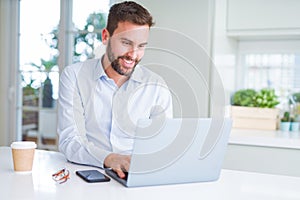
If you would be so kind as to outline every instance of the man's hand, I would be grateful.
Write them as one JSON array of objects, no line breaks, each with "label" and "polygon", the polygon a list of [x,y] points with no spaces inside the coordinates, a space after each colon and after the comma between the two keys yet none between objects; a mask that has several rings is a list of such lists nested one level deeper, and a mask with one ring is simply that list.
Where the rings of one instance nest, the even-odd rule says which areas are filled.
[{"label": "man's hand", "polygon": [[130,164],[131,156],[129,155],[122,155],[114,153],[110,153],[105,159],[104,162],[104,166],[110,168],[111,168],[117,173],[120,178],[125,178],[125,173],[123,172],[128,172]]}]

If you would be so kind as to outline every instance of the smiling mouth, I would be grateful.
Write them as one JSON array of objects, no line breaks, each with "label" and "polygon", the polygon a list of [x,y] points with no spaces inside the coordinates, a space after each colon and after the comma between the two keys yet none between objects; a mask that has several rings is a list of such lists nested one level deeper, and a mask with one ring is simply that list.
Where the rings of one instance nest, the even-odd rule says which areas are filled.
[{"label": "smiling mouth", "polygon": [[126,64],[133,64],[135,62],[132,60],[123,59]]},{"label": "smiling mouth", "polygon": [[134,65],[136,62],[137,61],[127,56],[122,56],[118,58],[121,59],[123,62],[123,67],[127,68],[131,68],[135,66]]}]

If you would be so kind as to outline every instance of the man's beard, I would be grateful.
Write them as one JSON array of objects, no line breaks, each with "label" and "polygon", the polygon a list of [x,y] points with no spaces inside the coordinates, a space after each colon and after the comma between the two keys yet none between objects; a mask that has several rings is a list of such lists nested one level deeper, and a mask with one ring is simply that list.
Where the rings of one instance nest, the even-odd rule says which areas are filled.
[{"label": "man's beard", "polygon": [[108,43],[108,45],[106,50],[107,52],[108,58],[111,63],[112,68],[119,74],[125,76],[131,76],[136,66],[140,61],[141,60],[137,60],[139,59],[134,60],[135,64],[131,71],[126,71],[122,70],[121,65],[119,62],[119,59],[123,59],[132,60],[132,58],[128,56],[118,56],[116,59],[113,53],[111,48],[111,44],[109,40]]}]

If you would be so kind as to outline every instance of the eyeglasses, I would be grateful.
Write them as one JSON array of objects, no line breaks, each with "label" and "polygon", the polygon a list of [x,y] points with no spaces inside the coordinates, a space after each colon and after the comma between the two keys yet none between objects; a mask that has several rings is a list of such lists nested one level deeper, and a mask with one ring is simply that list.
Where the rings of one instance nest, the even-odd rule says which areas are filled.
[{"label": "eyeglasses", "polygon": [[70,177],[70,175],[69,170],[68,170],[64,168],[53,174],[52,175],[52,179],[60,184],[65,183]]}]

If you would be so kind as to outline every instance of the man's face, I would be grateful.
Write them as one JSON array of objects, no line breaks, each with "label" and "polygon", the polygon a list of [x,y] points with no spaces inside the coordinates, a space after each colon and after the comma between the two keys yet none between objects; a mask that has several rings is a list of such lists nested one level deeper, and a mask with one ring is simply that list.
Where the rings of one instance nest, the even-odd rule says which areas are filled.
[{"label": "man's face", "polygon": [[135,66],[139,63],[142,58],[143,57],[149,34],[149,25],[136,25],[129,22],[120,22],[116,30],[114,31],[113,36],[108,39],[106,52],[112,67],[118,74],[126,76],[130,76],[134,70]]}]

